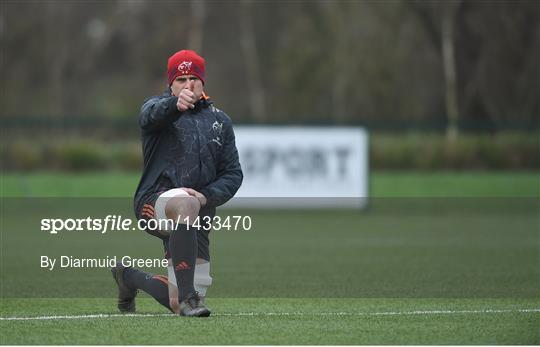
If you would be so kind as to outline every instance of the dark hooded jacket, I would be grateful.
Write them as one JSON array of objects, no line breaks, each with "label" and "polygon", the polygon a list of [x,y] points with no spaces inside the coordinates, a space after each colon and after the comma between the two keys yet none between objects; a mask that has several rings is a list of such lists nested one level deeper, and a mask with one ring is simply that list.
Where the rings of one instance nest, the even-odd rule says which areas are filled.
[{"label": "dark hooded jacket", "polygon": [[192,188],[204,194],[207,199],[207,208],[214,208],[223,204],[233,197],[241,185],[243,178],[231,120],[229,116],[215,107],[208,98],[199,100],[193,109],[181,112],[176,107],[177,97],[171,95],[169,90],[162,95],[149,98],[142,104],[139,120],[141,130],[144,161],[144,170],[136,191],[134,202],[136,214],[151,195],[164,190],[182,187]]}]

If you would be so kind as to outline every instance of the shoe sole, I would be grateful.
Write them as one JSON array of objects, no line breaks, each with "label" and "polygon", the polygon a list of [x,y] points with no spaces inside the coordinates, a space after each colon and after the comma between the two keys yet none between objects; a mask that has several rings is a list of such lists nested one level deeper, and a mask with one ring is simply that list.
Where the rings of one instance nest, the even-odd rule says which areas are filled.
[{"label": "shoe sole", "polygon": [[204,312],[203,314],[196,316],[199,317],[208,317],[212,314],[211,313],[210,311],[206,311],[208,312]]},{"label": "shoe sole", "polygon": [[205,318],[210,316],[212,314],[209,312],[205,312],[205,313],[193,315],[180,315],[181,317],[196,318]]}]

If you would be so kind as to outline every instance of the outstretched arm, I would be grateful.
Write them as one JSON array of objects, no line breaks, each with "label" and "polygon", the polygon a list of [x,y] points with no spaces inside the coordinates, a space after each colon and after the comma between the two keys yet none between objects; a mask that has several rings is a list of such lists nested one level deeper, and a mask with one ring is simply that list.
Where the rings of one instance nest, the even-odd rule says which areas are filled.
[{"label": "outstretched arm", "polygon": [[152,97],[145,102],[141,108],[139,120],[140,128],[146,131],[157,131],[170,124],[176,120],[181,114],[177,107],[178,98],[174,96],[168,97]]}]

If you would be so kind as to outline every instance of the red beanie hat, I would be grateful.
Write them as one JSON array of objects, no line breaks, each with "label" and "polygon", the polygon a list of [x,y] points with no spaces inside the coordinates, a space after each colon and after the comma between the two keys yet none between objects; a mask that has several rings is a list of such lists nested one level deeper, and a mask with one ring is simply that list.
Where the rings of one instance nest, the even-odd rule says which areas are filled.
[{"label": "red beanie hat", "polygon": [[183,75],[194,75],[198,77],[204,85],[205,80],[205,60],[194,51],[190,50],[182,50],[177,52],[168,59],[168,82],[170,87],[176,77]]}]

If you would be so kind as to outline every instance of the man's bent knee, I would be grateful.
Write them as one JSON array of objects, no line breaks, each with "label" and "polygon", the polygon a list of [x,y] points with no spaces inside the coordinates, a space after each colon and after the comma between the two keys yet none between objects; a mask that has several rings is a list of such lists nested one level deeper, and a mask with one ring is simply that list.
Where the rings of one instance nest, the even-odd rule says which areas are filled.
[{"label": "man's bent knee", "polygon": [[195,197],[189,196],[178,196],[170,199],[167,203],[165,207],[165,213],[168,219],[177,220],[180,216],[180,222],[182,223],[188,220],[192,222],[195,220],[199,213],[200,208],[200,204],[199,200]]}]

